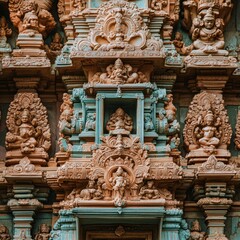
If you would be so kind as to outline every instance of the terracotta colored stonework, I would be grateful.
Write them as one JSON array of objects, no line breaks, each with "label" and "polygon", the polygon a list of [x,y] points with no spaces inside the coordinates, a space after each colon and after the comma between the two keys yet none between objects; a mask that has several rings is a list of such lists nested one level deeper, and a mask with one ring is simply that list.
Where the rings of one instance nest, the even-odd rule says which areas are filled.
[{"label": "terracotta colored stonework", "polygon": [[66,240],[136,239],[155,240],[240,240],[240,197],[239,193],[240,173],[239,151],[240,147],[240,114],[239,53],[240,5],[237,0],[138,0],[134,1],[116,0],[107,1],[97,0],[42,0],[0,0],[0,203],[0,239],[27,240],[35,239]]}]

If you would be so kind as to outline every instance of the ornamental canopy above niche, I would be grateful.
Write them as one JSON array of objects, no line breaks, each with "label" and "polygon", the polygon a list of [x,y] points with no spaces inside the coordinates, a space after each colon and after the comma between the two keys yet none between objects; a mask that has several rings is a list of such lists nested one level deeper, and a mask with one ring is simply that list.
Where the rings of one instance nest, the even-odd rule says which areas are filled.
[{"label": "ornamental canopy above niche", "polygon": [[[68,24],[70,20],[74,27],[74,31],[70,33],[68,25],[65,28],[66,35],[73,39],[65,44],[61,54],[56,61],[56,67],[78,66],[87,64],[85,59],[100,63],[102,58],[109,59],[108,65],[118,58],[125,59],[136,59],[148,60],[155,63],[159,66],[163,66],[167,51],[165,47],[164,36],[171,37],[173,26],[178,18],[179,10],[179,1],[153,1],[148,3],[144,2],[130,2],[122,0],[112,0],[101,4],[97,10],[91,7],[92,2],[78,2],[73,4],[74,8],[67,10],[64,1],[60,1],[58,5],[60,14],[60,21]],[[168,33],[164,32],[164,26],[169,23]]]}]

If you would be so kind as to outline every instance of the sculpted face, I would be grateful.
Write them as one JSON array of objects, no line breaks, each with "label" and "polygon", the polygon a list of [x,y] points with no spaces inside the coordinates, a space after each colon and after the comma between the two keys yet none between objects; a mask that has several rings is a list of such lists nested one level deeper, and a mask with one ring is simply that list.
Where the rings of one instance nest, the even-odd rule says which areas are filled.
[{"label": "sculpted face", "polygon": [[212,29],[214,26],[214,21],[215,23],[214,19],[204,19],[204,25],[206,29]]}]

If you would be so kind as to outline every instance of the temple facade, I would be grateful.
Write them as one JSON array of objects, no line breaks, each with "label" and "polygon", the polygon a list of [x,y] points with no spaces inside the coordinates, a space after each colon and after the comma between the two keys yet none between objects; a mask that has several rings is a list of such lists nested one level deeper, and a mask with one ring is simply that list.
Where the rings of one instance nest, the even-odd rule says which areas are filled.
[{"label": "temple facade", "polygon": [[0,0],[0,240],[115,240],[119,239],[142,240],[240,240],[240,234],[240,2],[235,0],[33,0]]}]

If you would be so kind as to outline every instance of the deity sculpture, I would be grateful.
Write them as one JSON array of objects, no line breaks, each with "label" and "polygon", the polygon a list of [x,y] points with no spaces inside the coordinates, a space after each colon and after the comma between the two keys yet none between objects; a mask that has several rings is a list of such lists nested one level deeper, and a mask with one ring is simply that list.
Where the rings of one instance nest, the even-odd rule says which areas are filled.
[{"label": "deity sculpture", "polygon": [[23,23],[22,27],[23,29],[22,33],[28,33],[30,37],[31,36],[35,36],[33,35],[39,32],[39,27],[38,18],[35,12],[33,11],[31,12],[27,12],[24,16]]},{"label": "deity sculpture", "polygon": [[175,37],[174,41],[173,39],[173,43],[174,45],[176,50],[179,54],[186,55],[190,53],[192,49],[192,45],[191,45],[187,47],[185,45],[183,41],[183,36],[181,32],[176,32]]},{"label": "deity sculpture", "polygon": [[168,4],[168,0],[152,0],[151,3],[151,7],[154,11],[155,9],[155,14],[158,15],[165,15],[167,14],[164,10],[163,12],[163,8],[167,6]]},{"label": "deity sculpture", "polygon": [[124,111],[122,108],[118,108],[111,116],[108,122],[107,123],[106,129],[109,131],[118,130],[125,130],[129,132],[131,132],[133,127],[133,122],[131,117],[126,113]]},{"label": "deity sculpture", "polygon": [[86,8],[86,4],[87,4],[86,0],[74,0],[73,4],[74,8],[75,8],[80,11],[84,10]]},{"label": "deity sculpture", "polygon": [[220,24],[218,23],[218,19],[216,19],[212,8],[209,8],[201,21],[199,18],[195,18],[193,22],[194,28],[193,32],[192,33],[193,45],[194,49],[198,49],[201,52],[209,54],[212,53],[218,53],[220,49],[223,49],[225,44],[222,30],[220,28]]},{"label": "deity sculpture", "polygon": [[44,223],[40,225],[39,230],[39,231],[35,237],[34,240],[48,240],[50,237],[51,236],[50,231],[50,226],[48,226],[48,225]]},{"label": "deity sculpture", "polygon": [[34,158],[30,161],[33,163],[37,157],[38,158],[37,162],[45,165],[45,162],[48,157],[47,151],[50,147],[51,143],[51,137],[49,125],[48,126],[47,112],[46,108],[42,104],[40,98],[37,97],[36,94],[30,93],[18,93],[15,98],[11,103],[9,109],[6,122],[7,124],[8,131],[6,135],[6,147],[7,151],[6,155],[7,161],[13,159],[13,162],[18,163],[17,159],[22,159],[23,156],[27,156],[29,158]]},{"label": "deity sculpture", "polygon": [[94,131],[96,126],[96,113],[89,113],[88,112],[85,126],[85,130],[88,131],[92,131],[90,130]]},{"label": "deity sculpture", "polygon": [[96,83],[100,83],[119,84],[123,84],[140,83],[147,82],[148,80],[145,74],[141,72],[134,72],[132,66],[129,64],[123,64],[122,60],[121,59],[117,59],[114,64],[110,64],[110,65],[106,67],[106,72],[102,73],[98,72],[92,77],[91,82]]},{"label": "deity sculpture", "polygon": [[201,232],[201,229],[200,224],[198,220],[195,220],[192,224],[190,236],[190,239],[188,240],[204,240],[205,238],[205,232]]},{"label": "deity sculpture", "polygon": [[154,185],[154,181],[149,181],[151,180],[147,181],[147,184],[142,187],[141,188],[139,194],[141,199],[147,199],[145,200],[152,199],[156,199],[160,197],[159,194],[159,192]]},{"label": "deity sculpture", "polygon": [[[214,125],[214,116],[211,110],[209,110],[205,116],[204,121],[205,125],[202,129],[202,132],[203,136],[199,139],[199,143],[201,147],[207,151],[213,151],[218,145],[220,141],[219,138],[215,137],[216,132],[216,128],[215,125],[221,124],[217,122]],[[196,133],[198,129],[199,128],[196,128]],[[220,121],[219,119],[218,121]]]},{"label": "deity sculpture", "polygon": [[153,123],[151,114],[147,113],[149,114],[145,114],[144,117],[144,131],[146,132],[154,130],[154,125]]},{"label": "deity sculpture", "polygon": [[49,50],[55,51],[59,51],[61,50],[63,46],[62,42],[62,38],[60,34],[57,32],[56,32],[53,37],[52,41],[49,47],[51,49]]},{"label": "deity sculpture", "polygon": [[8,228],[6,226],[2,225],[0,225],[0,239],[3,240],[11,240],[11,236],[9,234]]},{"label": "deity sculpture", "polygon": [[98,187],[96,187],[96,183],[95,180],[89,180],[88,184],[86,189],[81,190],[79,197],[84,200],[92,200],[90,199],[98,200],[103,198],[103,193],[101,187],[101,186],[102,185],[98,184],[97,183]]},{"label": "deity sculpture", "polygon": [[[31,29],[33,28],[38,31],[44,35],[44,37],[55,27],[56,23],[53,17],[50,12],[49,12],[52,6],[52,2],[48,0],[41,1],[39,0],[10,0],[9,3],[9,8],[11,21],[12,21],[14,26],[18,28],[19,33],[21,33],[26,29]],[[31,20],[28,18],[31,16],[27,16],[25,15],[29,13],[35,13],[36,17],[32,17],[32,23],[30,23]],[[38,24],[36,24],[37,19],[38,20]]]},{"label": "deity sculpture", "polygon": [[33,124],[35,120],[31,121],[30,117],[30,113],[26,108],[22,113],[20,121],[21,121],[21,123],[18,128],[19,130],[18,134],[14,135],[9,132],[6,137],[7,145],[7,149],[15,148],[20,147],[22,153],[30,153],[35,151],[35,148],[37,144],[36,138],[35,137],[39,135],[41,130],[39,129],[35,129]]},{"label": "deity sculpture", "polygon": [[12,31],[9,27],[8,29],[8,25],[5,17],[3,16],[1,16],[0,19],[0,48],[10,48],[10,46],[7,42],[7,36],[10,36],[12,33]]},{"label": "deity sculpture", "polygon": [[113,189],[115,201],[118,201],[123,199],[127,185],[128,185],[128,181],[127,174],[123,169],[122,167],[118,167],[117,171],[115,172],[115,176],[114,176],[109,180],[111,183],[113,187]]},{"label": "deity sculpture", "polygon": [[60,116],[58,127],[59,127],[59,141],[60,151],[63,152],[67,152],[71,151],[72,147],[72,146],[69,140],[70,136],[74,133],[75,129],[72,124],[73,112],[72,106],[73,104],[70,98],[70,95],[66,93],[64,93],[63,96],[63,102],[60,108],[61,115]]}]

